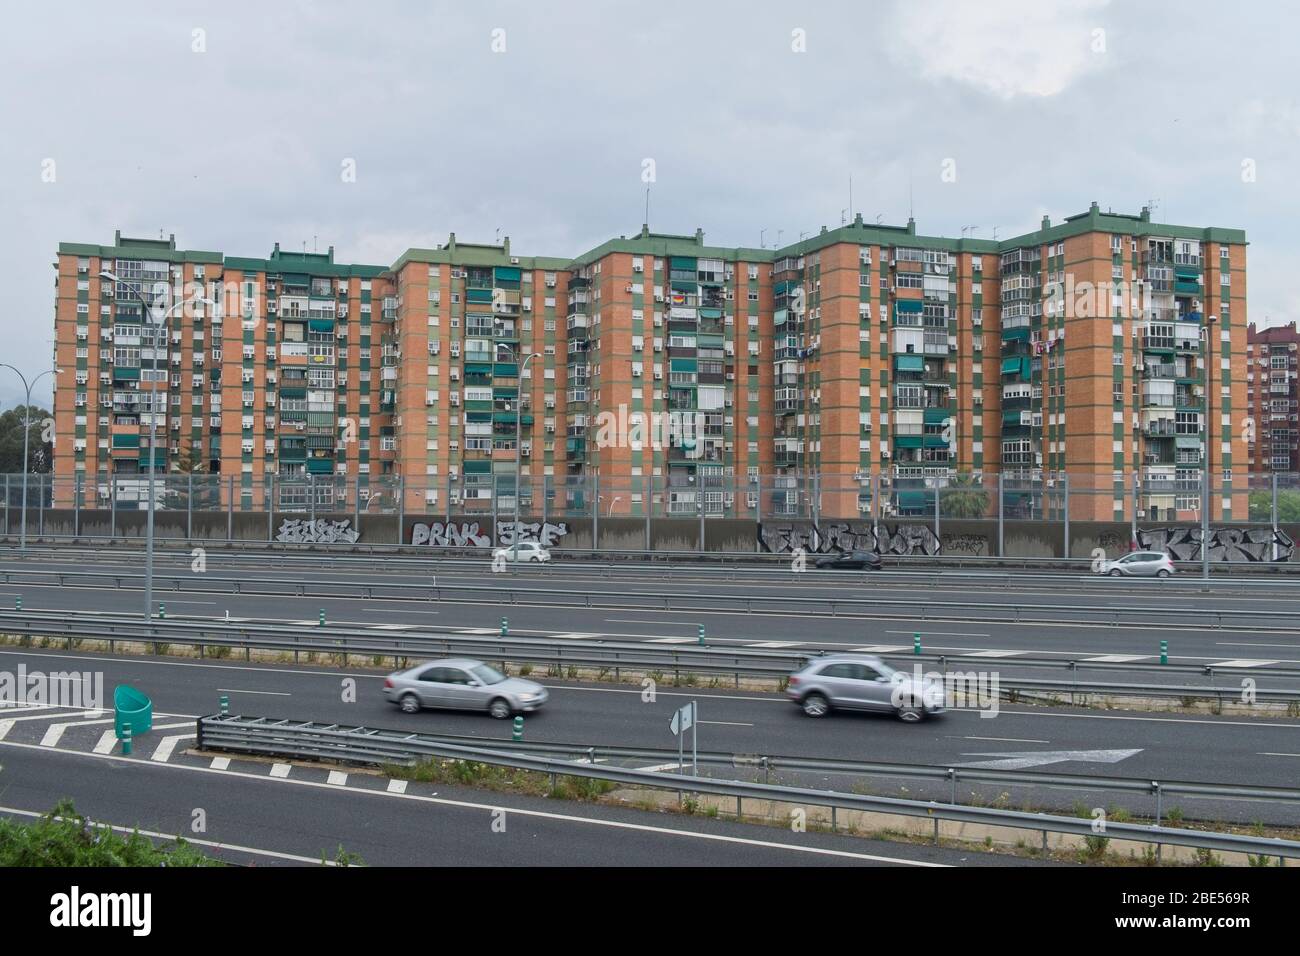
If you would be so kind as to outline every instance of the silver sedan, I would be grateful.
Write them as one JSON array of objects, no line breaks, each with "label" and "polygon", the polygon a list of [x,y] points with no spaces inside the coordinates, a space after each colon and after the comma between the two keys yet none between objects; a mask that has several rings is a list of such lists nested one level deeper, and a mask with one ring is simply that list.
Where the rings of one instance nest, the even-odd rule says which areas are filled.
[{"label": "silver sedan", "polygon": [[398,706],[406,713],[415,713],[424,708],[463,709],[485,711],[495,718],[504,719],[514,714],[535,711],[548,700],[548,691],[536,682],[508,677],[489,665],[473,659],[445,659],[426,663],[389,675],[384,682],[383,693],[386,700]]}]

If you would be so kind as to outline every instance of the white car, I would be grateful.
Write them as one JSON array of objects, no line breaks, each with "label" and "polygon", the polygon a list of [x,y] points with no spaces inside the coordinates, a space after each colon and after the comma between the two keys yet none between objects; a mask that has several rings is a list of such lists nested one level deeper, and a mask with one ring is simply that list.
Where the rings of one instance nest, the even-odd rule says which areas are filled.
[{"label": "white car", "polygon": [[1162,578],[1170,577],[1176,570],[1172,561],[1166,553],[1153,551],[1136,551],[1114,560],[1105,561],[1100,572],[1110,576],[1154,576]]},{"label": "white car", "polygon": [[550,552],[541,546],[538,542],[524,541],[510,546],[496,549],[493,553],[493,561],[524,562],[549,562],[551,558]]}]

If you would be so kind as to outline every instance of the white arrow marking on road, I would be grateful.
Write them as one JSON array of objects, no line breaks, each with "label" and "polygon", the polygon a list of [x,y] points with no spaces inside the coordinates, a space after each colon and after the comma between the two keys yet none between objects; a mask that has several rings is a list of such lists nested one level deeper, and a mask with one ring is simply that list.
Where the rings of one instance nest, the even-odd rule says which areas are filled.
[{"label": "white arrow marking on road", "polygon": [[961,767],[987,769],[1022,769],[1064,762],[1116,763],[1141,752],[1140,749],[1121,749],[996,753],[969,753],[962,756],[992,757],[996,759],[960,764],[955,765]]},{"label": "white arrow marking on road", "polygon": [[41,741],[41,746],[50,747],[57,746],[67,728],[78,726],[86,726],[105,723],[114,723],[114,718],[110,718],[53,724],[48,728]]}]

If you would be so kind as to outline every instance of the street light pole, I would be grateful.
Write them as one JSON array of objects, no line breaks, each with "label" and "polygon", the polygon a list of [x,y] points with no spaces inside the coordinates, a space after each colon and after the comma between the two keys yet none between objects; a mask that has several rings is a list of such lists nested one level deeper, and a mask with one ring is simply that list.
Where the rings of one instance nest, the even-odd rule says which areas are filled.
[{"label": "street light pole", "polygon": [[1211,470],[1213,437],[1211,426],[1211,419],[1213,379],[1213,331],[1218,317],[1214,315],[1207,315],[1204,332],[1206,344],[1205,361],[1207,376],[1205,403],[1205,427],[1206,437],[1205,460],[1205,479],[1204,484],[1205,498],[1202,509],[1202,538],[1201,542],[1203,579],[1209,580],[1209,555],[1210,511],[1213,489],[1212,468]]},{"label": "street light pole", "polygon": [[520,384],[516,399],[516,461],[515,484],[515,514],[512,538],[512,547],[515,552],[515,558],[518,558],[519,529],[520,525],[520,508],[522,413],[522,393],[524,385],[524,374],[530,361],[541,356],[541,353],[532,353],[524,359],[520,369],[519,379]]},{"label": "street light pole", "polygon": [[22,499],[20,510],[20,551],[25,553],[26,547],[27,478],[29,467],[30,410],[32,390],[38,381],[46,375],[54,373],[57,369],[49,369],[39,374],[29,383],[23,373],[17,367],[1,362],[0,367],[8,368],[16,373],[22,381],[25,391],[23,449],[23,457],[21,491]]},{"label": "street light pole", "polygon": [[[150,396],[150,425],[148,463],[145,598],[145,621],[152,620],[153,563],[154,549],[156,448],[157,394],[157,372],[158,332],[161,328],[164,345],[167,341],[166,323],[173,310],[186,304],[183,298],[159,311],[145,300],[144,294],[137,285],[122,281],[111,271],[102,269],[98,276],[114,283],[115,288],[120,285],[130,291],[140,301],[142,308],[142,328],[150,327],[152,342]],[[217,307],[214,301],[197,295],[192,301]]]}]

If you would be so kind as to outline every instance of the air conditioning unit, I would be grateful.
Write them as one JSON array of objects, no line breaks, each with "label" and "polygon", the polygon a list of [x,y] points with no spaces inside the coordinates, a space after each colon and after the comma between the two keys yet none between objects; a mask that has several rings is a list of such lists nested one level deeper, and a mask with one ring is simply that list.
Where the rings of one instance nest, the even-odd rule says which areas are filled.
[{"label": "air conditioning unit", "polygon": [[555,279],[545,281],[545,286],[548,288],[555,288],[557,283]]},{"label": "air conditioning unit", "polygon": [[520,261],[518,257],[510,257],[510,265],[519,265]]},{"label": "air conditioning unit", "polygon": [[632,267],[633,272],[637,273],[641,273],[645,270],[643,264],[633,264]]},{"label": "air conditioning unit", "polygon": [[642,377],[642,369],[639,367],[633,366],[632,371],[632,377]]},{"label": "air conditioning unit", "polygon": [[630,293],[632,293],[633,289],[633,285],[631,284],[627,284],[625,288],[625,292]]},{"label": "air conditioning unit", "polygon": [[[654,301],[662,303],[664,301],[664,297],[662,293],[656,293],[654,296]],[[657,319],[656,324],[661,324]]]},{"label": "air conditioning unit", "polygon": [[726,380],[731,381],[735,380],[735,372],[727,372],[725,376]]},{"label": "air conditioning unit", "polygon": [[653,378],[656,380],[662,380],[663,376],[662,370],[656,369],[653,374]]},{"label": "air conditioning unit", "polygon": [[296,431],[305,431],[306,426],[306,422],[297,422],[293,424]]},{"label": "air conditioning unit", "polygon": [[460,395],[453,392],[450,396],[450,404],[454,406],[460,406]]}]

